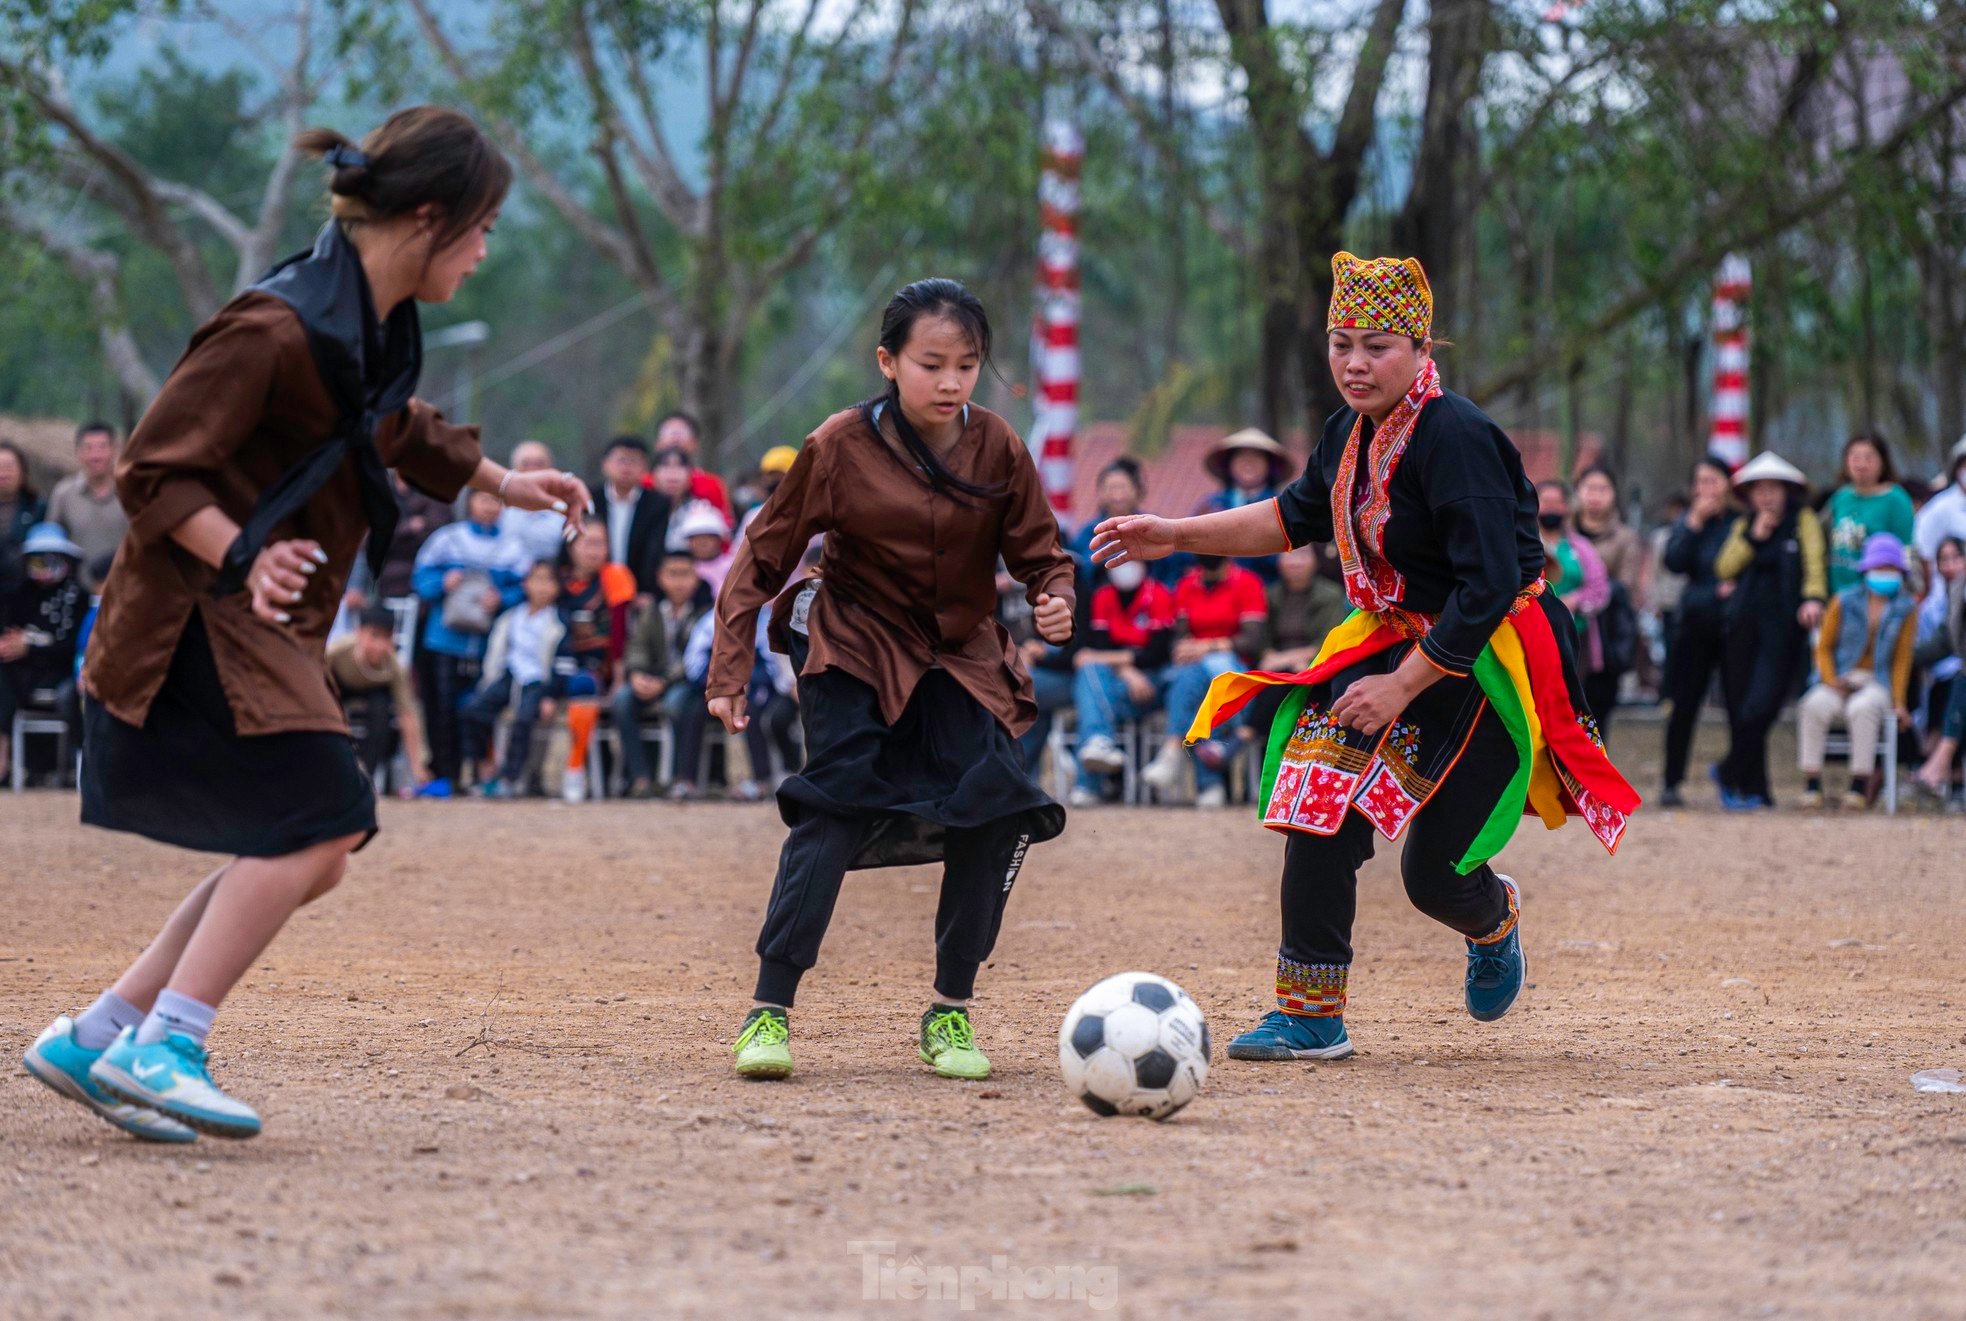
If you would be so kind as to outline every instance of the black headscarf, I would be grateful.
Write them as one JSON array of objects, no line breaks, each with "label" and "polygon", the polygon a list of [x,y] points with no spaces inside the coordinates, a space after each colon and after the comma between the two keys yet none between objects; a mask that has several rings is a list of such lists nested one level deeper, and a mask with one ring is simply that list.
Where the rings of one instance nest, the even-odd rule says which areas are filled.
[{"label": "black headscarf", "polygon": [[406,299],[379,322],[360,256],[338,222],[328,222],[311,251],[283,260],[250,288],[286,301],[302,322],[316,368],[340,415],[326,442],[270,485],[228,552],[212,592],[217,597],[238,590],[274,528],[299,512],[351,456],[355,462],[364,513],[370,529],[366,554],[371,570],[380,573],[399,515],[395,492],[373,441],[379,422],[407,405],[415,390],[422,363],[420,324],[414,299]]}]

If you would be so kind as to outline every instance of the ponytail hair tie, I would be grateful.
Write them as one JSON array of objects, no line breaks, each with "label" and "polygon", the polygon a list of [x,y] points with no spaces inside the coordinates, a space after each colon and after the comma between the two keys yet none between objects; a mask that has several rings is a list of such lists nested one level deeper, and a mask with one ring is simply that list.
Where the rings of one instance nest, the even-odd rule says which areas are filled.
[{"label": "ponytail hair tie", "polygon": [[327,150],[322,157],[324,163],[336,169],[351,168],[367,168],[370,164],[370,158],[359,149],[351,145],[336,145]]}]

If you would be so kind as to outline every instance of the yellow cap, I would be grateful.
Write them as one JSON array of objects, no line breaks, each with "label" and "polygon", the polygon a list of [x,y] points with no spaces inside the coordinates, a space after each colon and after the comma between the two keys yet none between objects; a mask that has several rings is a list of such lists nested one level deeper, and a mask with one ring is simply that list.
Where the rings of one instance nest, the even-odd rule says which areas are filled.
[{"label": "yellow cap", "polygon": [[798,450],[793,447],[780,445],[767,450],[759,462],[760,472],[770,474],[782,474],[790,470],[797,458]]},{"label": "yellow cap", "polygon": [[1429,336],[1433,309],[1431,289],[1419,260],[1412,258],[1361,259],[1343,250],[1333,257],[1334,288],[1328,314],[1327,330],[1342,329],[1376,330],[1422,340]]}]

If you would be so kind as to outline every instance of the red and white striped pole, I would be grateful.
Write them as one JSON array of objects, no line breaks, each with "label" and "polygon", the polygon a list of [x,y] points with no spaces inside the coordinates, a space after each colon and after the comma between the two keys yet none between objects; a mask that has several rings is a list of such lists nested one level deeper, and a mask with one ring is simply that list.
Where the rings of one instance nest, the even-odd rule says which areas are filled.
[{"label": "red and white striped pole", "polygon": [[1747,430],[1748,404],[1749,337],[1747,323],[1748,302],[1751,286],[1751,271],[1746,258],[1731,253],[1722,260],[1716,280],[1713,301],[1714,378],[1708,451],[1735,470],[1750,456]]},{"label": "red and white striped pole", "polygon": [[1055,110],[1045,118],[1040,186],[1041,225],[1033,339],[1033,372],[1038,388],[1028,443],[1036,459],[1045,493],[1062,525],[1068,522],[1073,480],[1072,444],[1078,421],[1080,288],[1078,222],[1083,141],[1075,120]]}]

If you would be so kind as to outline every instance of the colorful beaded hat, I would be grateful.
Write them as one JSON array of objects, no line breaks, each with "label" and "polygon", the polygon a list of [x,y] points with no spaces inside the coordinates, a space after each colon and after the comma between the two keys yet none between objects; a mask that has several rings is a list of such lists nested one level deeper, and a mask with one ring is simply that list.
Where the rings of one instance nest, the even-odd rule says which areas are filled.
[{"label": "colorful beaded hat", "polygon": [[1334,284],[1326,330],[1343,329],[1376,330],[1422,340],[1429,336],[1434,303],[1429,284],[1420,262],[1414,258],[1361,259],[1343,250],[1332,258]]}]

